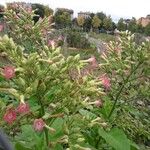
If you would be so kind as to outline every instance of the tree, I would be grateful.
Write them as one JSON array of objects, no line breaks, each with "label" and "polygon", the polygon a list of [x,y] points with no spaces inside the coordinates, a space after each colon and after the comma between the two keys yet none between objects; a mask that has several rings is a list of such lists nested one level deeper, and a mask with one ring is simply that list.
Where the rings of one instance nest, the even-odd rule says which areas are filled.
[{"label": "tree", "polygon": [[0,18],[3,18],[4,6],[2,5],[0,5]]},{"label": "tree", "polygon": [[101,21],[102,21],[107,17],[105,13],[101,12],[99,12],[96,14]]},{"label": "tree", "polygon": [[35,15],[33,19],[35,23],[36,22],[37,22],[41,16],[41,18],[44,18],[44,5],[39,4],[35,3],[36,4],[32,4],[32,9],[35,10],[36,17]]},{"label": "tree", "polygon": [[150,22],[145,28],[144,33],[148,36],[150,36]]},{"label": "tree", "polygon": [[136,28],[136,32],[140,33],[144,33],[144,27],[140,24],[135,25],[138,26]]},{"label": "tree", "polygon": [[51,15],[53,15],[53,9],[49,8],[49,6],[44,6],[44,15],[47,17]]},{"label": "tree", "polygon": [[101,21],[101,25],[100,25],[99,29],[103,27],[103,20],[107,17],[105,13],[101,12],[99,12],[96,14]]},{"label": "tree", "polygon": [[93,28],[97,29],[100,25],[102,21],[99,19],[97,15],[95,15],[92,20],[92,24]]},{"label": "tree", "polygon": [[66,9],[57,9],[57,10],[54,16],[54,20],[57,28],[61,28],[70,27],[71,25],[71,16],[72,12],[70,10]]},{"label": "tree", "polygon": [[137,29],[136,19],[133,17],[129,23],[128,26],[128,30],[134,33],[135,31],[136,33]]},{"label": "tree", "polygon": [[117,29],[121,31],[125,31],[127,28],[126,29],[126,24],[124,23],[124,19],[122,18],[120,18],[117,25]]},{"label": "tree", "polygon": [[85,22],[83,28],[84,26],[84,31],[89,32],[92,26],[92,21],[91,17],[89,17],[85,19]]},{"label": "tree", "polygon": [[77,22],[79,26],[83,27],[83,26],[85,22],[85,18],[83,16],[79,16],[77,19]]},{"label": "tree", "polygon": [[103,27],[107,30],[112,30],[112,20],[110,16],[106,17],[105,17],[103,21]]}]

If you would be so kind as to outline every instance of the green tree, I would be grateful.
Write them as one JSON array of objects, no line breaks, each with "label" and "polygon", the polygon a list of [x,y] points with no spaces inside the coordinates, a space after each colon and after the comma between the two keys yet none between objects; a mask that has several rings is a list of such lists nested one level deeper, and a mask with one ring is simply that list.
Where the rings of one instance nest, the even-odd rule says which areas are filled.
[{"label": "green tree", "polygon": [[96,14],[101,21],[101,25],[100,25],[99,29],[103,27],[103,20],[107,17],[105,13],[101,12],[100,12],[96,13]]},{"label": "green tree", "polygon": [[106,17],[105,17],[103,21],[103,27],[107,30],[112,30],[112,20],[110,16]]},{"label": "green tree", "polygon": [[150,36],[150,22],[145,28],[144,33],[148,36]]},{"label": "green tree", "polygon": [[44,6],[44,15],[47,17],[51,15],[53,15],[53,9],[49,8],[48,4],[47,6]]},{"label": "green tree", "polygon": [[71,12],[67,9],[58,9],[55,14],[54,16],[54,20],[57,28],[61,28],[70,27],[71,25]]},{"label": "green tree", "polygon": [[89,17],[85,19],[85,22],[83,28],[84,26],[84,31],[89,32],[92,26],[92,21],[91,17]]},{"label": "green tree", "polygon": [[3,18],[4,6],[2,5],[0,5],[0,19]]},{"label": "green tree", "polygon": [[99,19],[97,15],[95,15],[92,20],[92,24],[93,28],[98,29],[98,28],[100,25],[102,21]]},{"label": "green tree", "polygon": [[128,30],[134,33],[135,32],[137,31],[137,26],[136,19],[133,17],[129,23],[128,26]]},{"label": "green tree", "polygon": [[136,28],[136,32],[140,33],[144,33],[144,27],[140,24],[135,25],[138,26]]},{"label": "green tree", "polygon": [[120,18],[117,25],[117,29],[121,31],[125,31],[127,28],[126,29],[126,24],[124,23],[124,19],[122,18]]}]

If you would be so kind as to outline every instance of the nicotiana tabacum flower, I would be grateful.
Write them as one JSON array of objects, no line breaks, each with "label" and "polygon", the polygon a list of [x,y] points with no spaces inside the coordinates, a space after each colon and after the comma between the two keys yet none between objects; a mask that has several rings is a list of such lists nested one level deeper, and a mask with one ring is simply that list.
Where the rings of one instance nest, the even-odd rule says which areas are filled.
[{"label": "nicotiana tabacum flower", "polygon": [[22,101],[17,108],[16,111],[21,114],[24,113],[28,113],[30,110],[29,104],[26,102],[23,103]]},{"label": "nicotiana tabacum flower", "polygon": [[54,48],[55,50],[55,46],[56,44],[54,40],[48,40],[48,46],[51,46],[53,50]]},{"label": "nicotiana tabacum flower", "polygon": [[35,131],[39,131],[39,132],[43,131],[44,127],[45,127],[45,123],[42,118],[38,118],[40,119],[35,119],[33,125],[33,127]]},{"label": "nicotiana tabacum flower", "polygon": [[15,75],[15,68],[12,66],[5,66],[3,70],[3,75],[5,78],[6,79],[10,79],[14,77]]},{"label": "nicotiana tabacum flower", "polygon": [[0,32],[3,31],[4,26],[2,25],[0,25]]},{"label": "nicotiana tabacum flower", "polygon": [[16,119],[16,112],[14,108],[11,108],[7,110],[3,117],[4,121],[8,123],[8,124],[12,124]]},{"label": "nicotiana tabacum flower", "polygon": [[106,74],[103,75],[98,78],[102,81],[102,84],[106,90],[109,90],[111,86],[110,79]]}]

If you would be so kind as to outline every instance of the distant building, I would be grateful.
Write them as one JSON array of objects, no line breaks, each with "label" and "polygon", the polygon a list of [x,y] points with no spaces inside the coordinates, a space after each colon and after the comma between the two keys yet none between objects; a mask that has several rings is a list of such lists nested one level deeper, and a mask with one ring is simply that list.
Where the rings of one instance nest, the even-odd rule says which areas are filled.
[{"label": "distant building", "polygon": [[79,12],[78,15],[78,17],[82,17],[86,19],[86,18],[90,18],[90,14],[92,13],[88,12]]},{"label": "distant building", "polygon": [[137,24],[140,24],[144,27],[148,25],[149,23],[150,25],[150,15],[145,16],[147,17],[142,17],[137,20]]}]

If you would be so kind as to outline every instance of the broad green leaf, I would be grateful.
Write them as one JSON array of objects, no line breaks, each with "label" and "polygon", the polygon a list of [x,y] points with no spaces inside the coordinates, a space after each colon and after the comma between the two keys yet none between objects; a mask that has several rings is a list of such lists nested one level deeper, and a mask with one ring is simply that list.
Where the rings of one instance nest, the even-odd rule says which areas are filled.
[{"label": "broad green leaf", "polygon": [[27,147],[26,147],[19,142],[18,141],[15,145],[15,150],[33,150],[31,149]]},{"label": "broad green leaf", "polygon": [[105,139],[106,142],[116,150],[130,150],[130,143],[123,131],[117,128],[112,129],[110,132],[106,132],[106,131],[100,128],[98,132],[101,137]]}]

